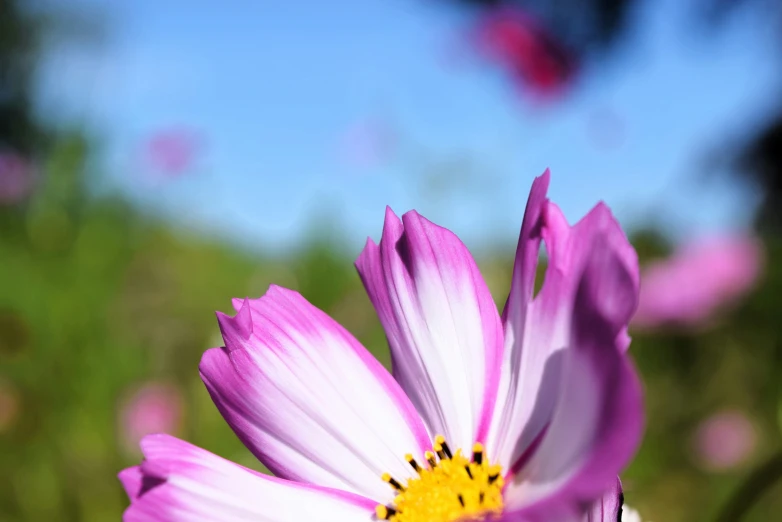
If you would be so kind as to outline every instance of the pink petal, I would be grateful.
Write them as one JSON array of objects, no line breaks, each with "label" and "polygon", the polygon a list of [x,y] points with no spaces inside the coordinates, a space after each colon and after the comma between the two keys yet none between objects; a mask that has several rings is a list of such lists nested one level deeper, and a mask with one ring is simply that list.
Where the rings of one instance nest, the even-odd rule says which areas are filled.
[{"label": "pink petal", "polygon": [[140,466],[132,466],[134,467],[127,468],[121,471],[118,475],[118,477],[123,487],[131,502],[134,502],[138,497],[142,489],[143,474]]},{"label": "pink petal", "polygon": [[131,504],[122,518],[126,522],[235,522],[248,521],[291,522],[303,520],[319,520],[335,522],[359,521],[364,522],[373,520],[373,501],[343,492],[299,484],[266,476],[235,464],[169,435],[151,435],[142,440],[142,448],[145,458],[141,465],[120,472],[120,479],[129,493]]},{"label": "pink petal", "polygon": [[[582,281],[586,264],[597,255],[595,241],[601,241],[612,254],[616,264],[604,267],[606,287],[601,290],[600,303],[614,308],[611,312],[617,325],[617,337],[611,345],[624,351],[629,343],[626,331],[626,324],[635,306],[638,284],[637,259],[634,251],[606,206],[600,204],[575,226],[570,227],[559,209],[545,198],[550,176],[547,171],[533,183],[521,231],[510,293],[503,315],[505,331],[504,361],[491,435],[487,443],[488,454],[504,466],[518,468],[521,464],[520,459],[528,457],[540,440],[553,415],[559,393],[564,351],[572,342],[572,325],[574,317],[576,292]],[[544,284],[539,294],[533,299],[534,282],[541,239],[546,243],[549,259]],[[607,273],[613,268],[617,274]]]},{"label": "pink petal", "polygon": [[620,480],[616,477],[611,483],[611,485],[604,495],[592,504],[582,522],[616,522],[621,520],[621,515],[624,499]]},{"label": "pink petal", "polygon": [[[546,408],[553,404],[538,445],[519,467],[506,488],[506,505],[527,513],[545,511],[551,502],[581,505],[600,496],[604,488],[630,460],[640,440],[643,426],[641,386],[636,374],[621,345],[620,338],[635,307],[637,291],[637,281],[623,241],[618,241],[615,223],[605,207],[599,206],[575,227],[578,233],[570,239],[571,252],[567,263],[557,263],[558,254],[552,253],[551,266],[557,271],[576,268],[575,294],[565,278],[553,278],[562,284],[556,287],[566,300],[559,305],[570,308],[567,317],[543,314],[541,323],[552,322],[560,324],[548,333],[554,338],[538,337],[539,341],[551,341],[564,349],[551,351],[545,366],[542,390],[554,396],[535,400]],[[531,373],[522,373],[517,378],[522,381],[530,377]],[[538,299],[542,299],[548,279]],[[556,309],[543,307],[549,314]],[[548,378],[549,366],[555,368]]]},{"label": "pink petal", "polygon": [[355,492],[382,502],[391,501],[394,492],[379,478],[386,471],[401,480],[412,475],[412,470],[403,457],[410,452],[420,459],[430,442],[422,423],[410,402],[388,372],[342,327],[295,292],[272,286],[263,298],[235,302],[239,312],[233,318],[217,313],[226,347],[211,349],[205,353],[200,366],[202,377],[216,405],[236,433],[257,457],[279,477]]},{"label": "pink petal", "polygon": [[422,416],[431,434],[442,434],[454,448],[468,448],[485,436],[494,402],[502,345],[501,325],[495,304],[469,251],[453,233],[430,222],[413,211],[404,215],[402,221],[388,208],[380,246],[370,240],[355,264],[385,330],[391,350],[395,376]]}]

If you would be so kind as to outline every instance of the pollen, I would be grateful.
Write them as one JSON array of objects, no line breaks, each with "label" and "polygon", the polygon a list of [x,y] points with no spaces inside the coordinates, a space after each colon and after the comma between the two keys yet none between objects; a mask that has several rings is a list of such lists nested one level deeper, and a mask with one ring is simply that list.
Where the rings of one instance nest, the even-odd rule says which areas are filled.
[{"label": "pollen", "polygon": [[502,497],[503,480],[501,466],[488,463],[482,443],[475,443],[469,456],[465,456],[460,448],[453,454],[444,437],[437,435],[431,450],[424,453],[425,463],[419,464],[410,453],[404,458],[417,474],[403,483],[386,473],[381,477],[397,494],[393,503],[389,505],[378,505],[376,509],[377,519],[395,522],[451,522],[471,518],[477,515],[484,516],[501,513],[503,504]]}]

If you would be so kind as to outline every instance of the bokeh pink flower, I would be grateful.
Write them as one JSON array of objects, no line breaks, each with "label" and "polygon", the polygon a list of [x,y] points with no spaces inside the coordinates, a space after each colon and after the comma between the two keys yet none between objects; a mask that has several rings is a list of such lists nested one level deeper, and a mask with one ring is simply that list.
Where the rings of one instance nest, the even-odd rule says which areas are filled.
[{"label": "bokeh pink flower", "polygon": [[752,422],[743,412],[736,410],[724,410],[713,415],[703,421],[696,431],[693,442],[694,450],[699,463],[708,469],[716,471],[731,469],[747,461],[752,455],[757,445],[757,432]]},{"label": "bokeh pink flower", "polygon": [[120,410],[120,427],[123,446],[133,452],[137,451],[138,445],[144,436],[158,433],[175,434],[180,430],[183,413],[183,401],[179,389],[173,385],[156,382],[150,382],[142,385],[132,391],[124,401]]},{"label": "bokeh pink flower", "polygon": [[203,148],[203,139],[195,130],[184,128],[174,128],[161,131],[151,136],[144,145],[143,155],[146,166],[153,175],[163,177],[177,177],[192,169],[199,151]]},{"label": "bokeh pink flower", "polygon": [[490,59],[498,63],[509,73],[516,84],[539,98],[550,98],[562,93],[574,80],[578,68],[576,58],[555,35],[551,33],[529,14],[522,10],[505,7],[491,11],[479,19],[473,33],[474,45]]},{"label": "bokeh pink flower", "polygon": [[368,169],[377,167],[389,161],[396,152],[397,138],[394,131],[388,123],[377,119],[365,119],[353,123],[340,138],[338,151],[341,161],[353,167]]},{"label": "bokeh pink flower", "polygon": [[652,328],[667,324],[699,326],[707,322],[720,309],[738,300],[753,288],[762,273],[763,265],[763,246],[757,238],[743,236],[725,236],[700,240],[683,246],[668,258],[649,263],[642,272],[640,299],[639,306],[632,325],[644,328]]},{"label": "bokeh pink flower", "polygon": [[26,159],[17,153],[5,151],[0,153],[0,205],[7,205],[19,202],[27,197],[33,190],[35,183],[35,173],[32,164]]}]

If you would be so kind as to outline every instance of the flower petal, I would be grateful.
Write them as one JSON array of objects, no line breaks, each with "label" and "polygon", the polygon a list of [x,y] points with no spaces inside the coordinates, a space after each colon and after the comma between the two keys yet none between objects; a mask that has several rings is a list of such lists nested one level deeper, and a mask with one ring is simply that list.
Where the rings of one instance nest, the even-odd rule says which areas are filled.
[{"label": "flower petal", "polygon": [[[591,235],[591,249],[576,290],[569,329],[569,339],[563,341],[566,349],[558,351],[549,357],[562,360],[558,364],[558,379],[553,411],[538,446],[506,486],[506,505],[513,507],[527,506],[534,510],[537,504],[553,499],[581,504],[592,501],[603,493],[604,488],[630,459],[639,442],[643,426],[641,386],[632,365],[618,344],[619,335],[625,328],[634,308],[636,290],[625,270],[625,258],[612,247],[612,237],[604,227],[599,226],[586,230],[585,236]],[[598,211],[593,213],[594,225],[605,224]]]},{"label": "flower petal", "polygon": [[563,502],[559,499],[551,499],[541,503],[534,509],[523,508],[519,509],[506,509],[498,519],[486,516],[482,522],[574,522],[584,522],[585,511],[583,507],[576,506],[569,502]]},{"label": "flower petal", "polygon": [[604,495],[593,503],[584,517],[583,522],[616,522],[621,520],[620,513],[622,512],[624,499],[620,480],[617,478],[611,481],[611,485]]},{"label": "flower petal", "polygon": [[387,335],[392,355],[395,376],[423,417],[431,434],[442,434],[455,448],[470,448],[474,441],[484,439],[494,404],[502,346],[501,325],[496,307],[475,262],[464,244],[451,232],[432,223],[413,211],[404,215],[401,221],[391,210],[387,209],[382,239],[379,246],[370,240],[356,262],[356,266]]},{"label": "flower petal", "polygon": [[386,471],[402,480],[414,473],[403,457],[410,452],[420,459],[430,443],[424,427],[413,406],[389,373],[342,327],[295,292],[272,286],[263,298],[244,301],[233,318],[217,313],[226,347],[211,349],[205,353],[200,366],[202,377],[217,407],[243,442],[278,477],[349,491],[383,502],[393,499],[393,490],[379,478]]},{"label": "flower petal", "polygon": [[123,470],[117,475],[122,485],[131,502],[135,501],[141,489],[143,474],[140,466],[134,466]]},{"label": "flower petal", "polygon": [[133,485],[126,478],[133,476],[138,479],[133,490],[129,490],[131,504],[123,516],[124,522],[297,522],[303,520],[313,520],[337,522],[367,522],[373,519],[373,501],[343,492],[299,484],[266,476],[225,460],[209,452],[167,435],[152,435],[144,438],[141,444],[145,459],[141,465],[121,472],[119,476],[126,488]]},{"label": "flower petal", "polygon": [[[613,321],[619,325],[615,339],[610,344],[623,352],[630,342],[625,328],[636,305],[638,292],[638,270],[636,254],[606,206],[601,203],[575,226],[570,227],[558,207],[545,198],[550,176],[548,170],[533,183],[522,226],[510,294],[503,314],[505,347],[504,360],[491,432],[487,442],[487,453],[504,467],[518,469],[541,441],[553,415],[560,388],[565,350],[571,342],[576,292],[586,265],[596,254],[596,241],[600,241],[610,252],[614,265],[598,269],[616,283],[601,290],[600,301],[615,307]],[[549,261],[544,283],[538,295],[533,298],[534,281],[541,240],[545,242]]]}]

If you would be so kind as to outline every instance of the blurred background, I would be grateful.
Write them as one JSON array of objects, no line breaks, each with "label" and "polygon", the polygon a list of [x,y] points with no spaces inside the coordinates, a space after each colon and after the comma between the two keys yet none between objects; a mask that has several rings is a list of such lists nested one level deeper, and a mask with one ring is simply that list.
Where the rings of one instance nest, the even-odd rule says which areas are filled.
[{"label": "blurred background", "polygon": [[139,461],[138,439],[148,432],[169,432],[245,465],[261,469],[218,415],[197,375],[201,352],[220,343],[214,310],[230,311],[231,296],[260,296],[271,282],[295,289],[337,319],[388,365],[385,338],[352,265],[367,236],[379,239],[386,204],[399,213],[412,208],[459,234],[475,255],[499,305],[506,298],[515,244],[531,180],[549,166],[554,174],[550,194],[573,223],[601,198],[611,206],[639,252],[643,268],[641,305],[632,327],[632,352],[646,387],[648,426],[639,454],[624,476],[627,501],[652,522],[782,520],[782,4],[771,0],[555,0],[479,1],[415,0],[240,2],[93,0],[0,0],[0,521],[118,521],[127,502],[115,473]]}]

